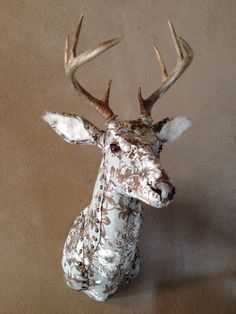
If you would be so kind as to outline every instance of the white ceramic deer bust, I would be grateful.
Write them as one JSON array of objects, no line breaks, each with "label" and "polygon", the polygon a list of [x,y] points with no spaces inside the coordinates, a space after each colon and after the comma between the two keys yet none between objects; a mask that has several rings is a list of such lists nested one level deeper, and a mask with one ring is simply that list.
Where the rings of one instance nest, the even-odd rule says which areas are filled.
[{"label": "white ceramic deer bust", "polygon": [[100,301],[104,301],[122,285],[128,282],[139,273],[139,260],[138,245],[142,215],[142,202],[157,208],[167,206],[173,198],[175,189],[160,163],[160,154],[163,143],[173,141],[179,137],[184,130],[190,126],[190,122],[186,117],[168,118],[154,124],[151,115],[152,106],[181,75],[190,63],[193,56],[192,50],[188,43],[176,34],[173,26],[169,23],[171,32],[177,53],[177,64],[172,73],[168,75],[164,62],[156,46],[155,49],[160,66],[163,81],[160,87],[144,100],[139,89],[139,96],[141,115],[137,120],[123,122],[114,114],[109,106],[110,80],[105,98],[100,101],[83,88],[75,77],[76,70],[82,65],[118,43],[120,39],[116,38],[104,42],[95,48],[77,56],[76,48],[82,23],[83,16],[81,16],[77,30],[71,43],[67,37],[65,52],[65,71],[76,91],[88,98],[93,106],[104,118],[106,122],[106,131],[100,130],[87,120],[76,115],[64,113],[46,113],[44,119],[64,140],[74,144],[95,144],[102,150],[103,156],[90,205],[84,209],[76,219],[73,226],[68,235],[63,252],[62,265],[68,285],[77,290],[81,290],[94,299]]}]

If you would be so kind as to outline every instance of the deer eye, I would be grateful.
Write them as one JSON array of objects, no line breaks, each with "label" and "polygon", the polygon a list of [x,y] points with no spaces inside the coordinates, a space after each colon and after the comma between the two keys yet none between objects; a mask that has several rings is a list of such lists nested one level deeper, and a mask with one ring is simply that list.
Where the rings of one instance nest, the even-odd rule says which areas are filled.
[{"label": "deer eye", "polygon": [[121,149],[119,145],[114,143],[110,144],[110,146],[111,152],[116,153],[120,151]]}]

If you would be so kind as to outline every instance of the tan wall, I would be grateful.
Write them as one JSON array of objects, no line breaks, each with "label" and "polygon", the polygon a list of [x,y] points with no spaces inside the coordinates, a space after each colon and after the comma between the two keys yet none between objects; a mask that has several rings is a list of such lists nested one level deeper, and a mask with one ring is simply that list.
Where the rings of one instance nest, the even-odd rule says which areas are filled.
[{"label": "tan wall", "polygon": [[[130,0],[32,1],[2,0],[0,14],[0,47],[1,157],[0,266],[0,313],[7,313],[169,313],[236,313],[235,242],[235,204],[233,200],[234,181],[233,166],[235,137],[234,133],[236,53],[236,1],[211,1],[170,1],[158,0],[134,1]],[[175,65],[175,55],[166,20],[171,19],[179,33],[191,43],[195,53],[194,62],[182,78],[156,105],[152,116],[157,120],[167,116],[186,115],[192,119],[193,126],[175,143],[166,146],[162,159],[168,173],[175,183],[177,191],[176,199],[168,208],[159,210],[146,207],[141,244],[143,261],[141,273],[137,280],[120,292],[106,304],[96,303],[83,294],[76,293],[65,285],[60,264],[62,248],[73,219],[89,202],[101,155],[96,147],[69,145],[53,133],[41,119],[44,110],[72,112],[84,116],[99,126],[103,126],[102,120],[91,108],[87,102],[77,96],[70,88],[64,76],[63,61],[64,41],[67,33],[73,29],[81,12],[85,12],[85,21],[80,43],[80,52],[100,41],[123,34],[124,38],[121,44],[82,69],[80,77],[98,97],[103,95],[108,79],[113,78],[111,100],[112,108],[123,119],[135,119],[138,115],[137,87],[143,86],[144,95],[148,95],[160,82],[158,67],[152,47],[153,42],[158,42],[170,69]]]}]

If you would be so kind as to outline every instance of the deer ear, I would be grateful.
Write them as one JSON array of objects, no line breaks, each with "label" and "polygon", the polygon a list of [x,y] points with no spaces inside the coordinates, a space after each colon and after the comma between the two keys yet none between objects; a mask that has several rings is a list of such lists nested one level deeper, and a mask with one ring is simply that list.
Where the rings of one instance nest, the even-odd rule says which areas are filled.
[{"label": "deer ear", "polygon": [[165,119],[157,123],[153,126],[154,130],[156,130],[158,137],[164,142],[172,142],[176,140],[185,130],[191,126],[191,122],[188,118],[184,117],[177,117],[172,119],[168,118]]},{"label": "deer ear", "polygon": [[73,144],[96,144],[101,147],[102,145],[103,131],[100,130],[87,120],[83,118],[76,115],[64,113],[58,113],[46,112],[44,116],[43,115],[43,120],[46,122],[66,141]]}]

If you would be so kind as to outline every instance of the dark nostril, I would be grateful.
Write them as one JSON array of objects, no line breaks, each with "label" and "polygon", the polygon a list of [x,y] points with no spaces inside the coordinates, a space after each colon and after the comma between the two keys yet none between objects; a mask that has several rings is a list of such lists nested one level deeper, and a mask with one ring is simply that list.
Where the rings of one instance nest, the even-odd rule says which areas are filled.
[{"label": "dark nostril", "polygon": [[155,192],[160,196],[161,196],[162,192],[161,190],[157,188],[156,190],[155,188]]},{"label": "dark nostril", "polygon": [[175,192],[175,187],[173,187],[172,190],[172,194],[175,195],[176,191]]},{"label": "dark nostril", "polygon": [[156,193],[160,196],[161,196],[162,192],[159,188],[155,188],[153,187],[149,184],[148,184],[152,190],[152,191]]}]

